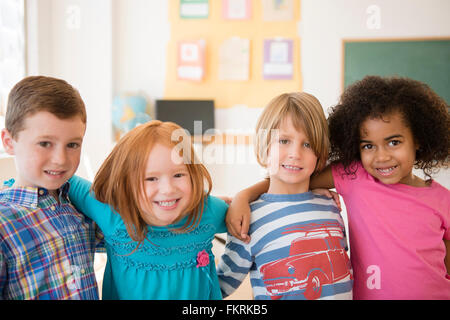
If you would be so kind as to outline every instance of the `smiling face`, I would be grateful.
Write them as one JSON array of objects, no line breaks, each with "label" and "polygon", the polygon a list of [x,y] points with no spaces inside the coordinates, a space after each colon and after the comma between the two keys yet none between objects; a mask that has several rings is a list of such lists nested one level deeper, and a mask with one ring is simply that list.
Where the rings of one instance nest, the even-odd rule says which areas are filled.
[{"label": "smiling face", "polygon": [[273,135],[268,154],[268,165],[270,180],[270,184],[268,193],[283,194],[291,194],[307,192],[309,188],[310,177],[315,169],[317,161],[317,157],[311,147],[309,139],[302,128],[296,129],[289,116],[280,123],[280,127],[277,134]]},{"label": "smiling face", "polygon": [[368,119],[363,122],[360,129],[360,153],[362,165],[368,173],[383,183],[388,184],[400,183],[412,186],[423,186],[423,180],[413,175],[412,171],[414,164],[416,151],[418,147],[415,142],[410,128],[406,126],[404,121],[399,111],[376,119]]},{"label": "smiling face", "polygon": [[192,194],[192,189],[190,175],[187,166],[183,163],[183,159],[175,152],[172,152],[173,148],[160,144],[156,144],[150,152],[147,162],[145,174],[144,190],[145,198],[141,200],[142,215],[144,220],[150,225],[159,226],[166,226],[178,221],[187,214],[186,210],[189,204]]},{"label": "smiling face", "polygon": [[2,132],[2,139],[6,150],[10,155],[15,155],[15,159],[18,175],[16,179],[15,186],[29,187],[41,187],[53,192],[60,187],[74,174],[78,167],[80,159],[81,147],[86,126],[78,116],[67,119],[60,119],[51,113],[42,111],[26,118],[24,122],[24,129],[19,132],[14,140],[5,128]]}]

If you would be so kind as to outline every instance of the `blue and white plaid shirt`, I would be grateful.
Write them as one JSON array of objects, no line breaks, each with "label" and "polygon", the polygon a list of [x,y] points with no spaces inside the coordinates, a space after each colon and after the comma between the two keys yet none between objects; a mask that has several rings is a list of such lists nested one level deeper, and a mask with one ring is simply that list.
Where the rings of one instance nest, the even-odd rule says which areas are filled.
[{"label": "blue and white plaid shirt", "polygon": [[67,182],[59,190],[59,197],[58,202],[46,189],[33,187],[16,188],[12,187],[0,191],[0,299],[99,299],[98,290],[94,270],[94,253],[103,236],[93,221],[78,212],[70,202],[68,198],[69,183]]}]

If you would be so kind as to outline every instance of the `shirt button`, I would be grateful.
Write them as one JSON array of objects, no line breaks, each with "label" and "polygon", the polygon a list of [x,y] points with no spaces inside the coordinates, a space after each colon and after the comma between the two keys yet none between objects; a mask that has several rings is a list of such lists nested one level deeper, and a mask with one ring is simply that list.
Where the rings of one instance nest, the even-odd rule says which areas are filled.
[{"label": "shirt button", "polygon": [[57,210],[56,209],[56,208],[53,204],[50,209],[53,211]]},{"label": "shirt button", "polygon": [[85,269],[81,269],[81,274],[85,274]]},{"label": "shirt button", "polygon": [[39,194],[42,195],[44,194],[44,192],[41,188],[41,190],[39,190]]},{"label": "shirt button", "polygon": [[76,238],[76,236],[74,235],[72,235],[72,239],[75,240]]}]

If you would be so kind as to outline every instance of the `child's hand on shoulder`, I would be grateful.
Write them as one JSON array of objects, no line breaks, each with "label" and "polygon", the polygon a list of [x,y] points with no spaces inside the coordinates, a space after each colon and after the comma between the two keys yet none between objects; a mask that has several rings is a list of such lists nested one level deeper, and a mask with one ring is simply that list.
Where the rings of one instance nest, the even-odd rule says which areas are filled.
[{"label": "child's hand on shoulder", "polygon": [[240,240],[246,243],[250,243],[250,237],[247,233],[249,228],[251,211],[248,203],[245,199],[241,199],[238,195],[232,199],[232,200],[229,206],[226,216],[225,220],[228,232],[235,237]]},{"label": "child's hand on shoulder", "polygon": [[224,196],[215,196],[218,198],[224,201],[229,205],[230,205],[233,199],[232,197]]},{"label": "child's hand on shoulder", "polygon": [[342,211],[339,194],[333,191],[327,189],[317,188],[318,189],[313,189],[312,192],[318,195],[327,196],[325,197],[332,198],[336,204],[337,208],[338,206],[339,211]]}]

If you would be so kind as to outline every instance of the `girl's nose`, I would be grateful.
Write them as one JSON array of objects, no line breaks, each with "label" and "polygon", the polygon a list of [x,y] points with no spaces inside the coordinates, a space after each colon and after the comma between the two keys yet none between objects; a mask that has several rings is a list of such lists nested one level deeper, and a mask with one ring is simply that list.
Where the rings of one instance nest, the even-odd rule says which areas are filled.
[{"label": "girl's nose", "polygon": [[376,159],[377,161],[382,162],[390,160],[390,156],[389,152],[388,152],[383,148],[378,148],[378,150],[376,152]]},{"label": "girl's nose", "polygon": [[172,182],[171,183],[170,179],[162,179],[159,186],[159,189],[162,194],[170,194],[174,189]]}]

